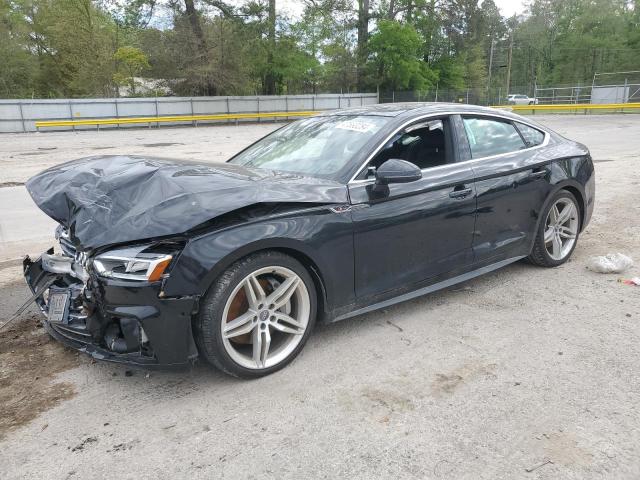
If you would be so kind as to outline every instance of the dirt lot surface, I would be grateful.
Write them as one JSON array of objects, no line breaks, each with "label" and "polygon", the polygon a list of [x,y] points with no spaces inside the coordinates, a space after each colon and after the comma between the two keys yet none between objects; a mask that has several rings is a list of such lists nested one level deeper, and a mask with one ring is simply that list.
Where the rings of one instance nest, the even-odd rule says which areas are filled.
[{"label": "dirt lot surface", "polygon": [[283,124],[270,122],[268,123],[237,126],[233,125],[212,127],[132,129],[71,132],[56,132],[21,134],[0,134],[0,153],[3,167],[0,172],[0,186],[20,186],[31,176],[46,168],[72,159],[100,155],[137,154],[209,161],[222,161],[254,141]]},{"label": "dirt lot surface", "polygon": [[[591,147],[597,170],[597,201],[593,220],[581,237],[572,260],[557,269],[543,269],[520,263],[432,295],[316,330],[299,358],[282,372],[251,382],[231,379],[202,365],[176,373],[131,371],[123,367],[95,363],[50,341],[36,323],[37,313],[33,308],[0,335],[0,479],[110,478],[173,479],[249,478],[558,479],[640,479],[640,287],[625,286],[617,279],[640,275],[640,116],[536,116],[539,121]],[[43,167],[86,154],[124,152],[220,160],[274,126],[255,126],[18,135],[0,135],[1,181],[20,183]],[[21,186],[1,187],[0,233],[14,242],[44,247],[51,224],[36,215]],[[0,324],[29,296],[12,250],[5,250],[0,262]],[[585,270],[589,256],[621,251],[637,260],[636,266],[621,275],[602,275]],[[30,227],[9,238],[7,228],[28,223]]]},{"label": "dirt lot surface", "polygon": [[65,347],[57,343],[46,334],[37,315],[32,315],[0,332],[0,437],[9,431],[36,418],[39,414],[60,403],[60,401],[71,397],[75,392],[73,385],[67,382],[52,382],[54,374],[80,365],[76,355],[70,352],[65,352]]}]

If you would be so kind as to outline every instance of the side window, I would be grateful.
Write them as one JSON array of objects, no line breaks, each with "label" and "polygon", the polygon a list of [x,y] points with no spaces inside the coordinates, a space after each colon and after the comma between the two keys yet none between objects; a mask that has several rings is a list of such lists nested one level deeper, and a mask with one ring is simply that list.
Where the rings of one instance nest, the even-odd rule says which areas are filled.
[{"label": "side window", "polygon": [[513,124],[506,121],[477,117],[468,117],[463,119],[465,129],[469,142],[471,150],[472,158],[478,158],[517,151],[526,147],[524,142]]},{"label": "side window", "polygon": [[449,120],[444,118],[419,122],[406,128],[389,140],[380,152],[370,162],[369,166],[377,168],[389,159],[401,159],[413,163],[421,169],[430,168],[452,162],[453,157],[450,145],[450,133]]},{"label": "side window", "polygon": [[544,133],[534,128],[524,124],[516,122],[517,127],[525,141],[528,147],[536,146],[541,144],[544,140]]}]

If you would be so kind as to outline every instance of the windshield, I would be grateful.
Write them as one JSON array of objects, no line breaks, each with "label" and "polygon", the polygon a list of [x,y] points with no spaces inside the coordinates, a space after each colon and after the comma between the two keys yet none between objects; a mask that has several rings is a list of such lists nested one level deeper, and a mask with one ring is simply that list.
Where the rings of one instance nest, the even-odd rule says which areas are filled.
[{"label": "windshield", "polygon": [[350,162],[354,155],[390,120],[386,117],[370,116],[341,116],[335,115],[309,118],[292,123],[274,132],[256,143],[230,160],[229,163],[274,170],[292,172],[313,176],[332,177]]}]

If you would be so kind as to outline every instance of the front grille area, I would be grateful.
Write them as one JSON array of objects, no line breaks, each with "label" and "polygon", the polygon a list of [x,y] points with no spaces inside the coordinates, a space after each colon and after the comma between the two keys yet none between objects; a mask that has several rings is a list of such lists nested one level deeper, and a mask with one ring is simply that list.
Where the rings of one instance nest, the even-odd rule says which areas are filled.
[{"label": "front grille area", "polygon": [[[59,334],[68,339],[85,344],[92,344],[92,336],[87,325],[87,315],[83,305],[84,300],[82,284],[74,283],[67,286],[70,295],[68,307],[68,312],[63,322],[52,322],[45,320],[48,325]],[[48,316],[48,298],[43,312]],[[65,291],[61,287],[55,287],[56,292]]]},{"label": "front grille area", "polygon": [[[95,278],[88,277],[86,282],[81,279],[84,275],[75,276],[79,272],[74,268],[72,273],[61,273],[68,264],[66,260],[48,252],[34,262],[27,256],[24,261],[24,275],[32,292],[39,291],[38,282],[48,282],[47,290],[36,299],[44,315],[43,326],[50,335],[67,346],[88,354],[95,359],[149,366],[157,366],[159,362],[142,325],[142,321],[135,316],[135,311],[129,316],[113,316],[110,312],[116,310],[120,305],[121,296],[132,295],[120,286],[101,285]],[[64,294],[68,292],[68,304],[63,304],[60,298],[56,299],[56,314],[49,316],[49,306],[54,294]],[[112,292],[116,305],[106,304],[102,295],[95,295],[96,290],[103,291],[105,287]],[[71,253],[72,245],[68,242],[55,235],[67,254]],[[172,351],[165,347],[169,352],[165,355],[168,359],[167,364],[176,364],[171,355]],[[158,292],[144,290],[143,293],[155,300]],[[79,250],[75,256],[78,261],[86,261],[83,252]],[[130,301],[125,301],[124,307],[130,307]],[[50,322],[48,318],[53,318],[60,321]],[[60,308],[66,309],[61,316]],[[187,310],[193,310],[190,305]]]},{"label": "front grille area", "polygon": [[49,324],[56,332],[65,337],[71,340],[82,343],[87,344],[92,343],[92,338],[90,334],[86,328],[86,324],[64,324],[60,323],[50,322]]},{"label": "front grille area", "polygon": [[61,249],[64,254],[72,258],[75,258],[76,252],[76,248],[70,240],[68,230],[60,224],[55,231],[55,237],[58,241]]},{"label": "front grille area", "polygon": [[69,239],[61,236],[59,239],[59,242],[62,252],[67,256],[74,258],[76,254],[76,250],[75,246],[71,243]]}]

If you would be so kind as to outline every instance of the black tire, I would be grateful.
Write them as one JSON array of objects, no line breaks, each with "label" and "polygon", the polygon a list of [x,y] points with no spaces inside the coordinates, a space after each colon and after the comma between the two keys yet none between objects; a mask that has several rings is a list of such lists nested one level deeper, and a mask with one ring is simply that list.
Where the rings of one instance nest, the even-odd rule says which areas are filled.
[{"label": "black tire", "polygon": [[530,263],[543,267],[549,268],[558,266],[566,262],[571,256],[577,244],[579,238],[580,226],[577,231],[575,241],[571,249],[561,260],[557,260],[551,257],[546,248],[544,238],[546,220],[550,210],[557,201],[564,198],[572,201],[578,213],[580,212],[579,205],[574,195],[570,192],[566,190],[559,190],[552,198],[542,213],[537,232],[533,248],[527,259]]},{"label": "black tire", "polygon": [[[220,370],[232,376],[243,378],[257,378],[271,374],[283,368],[295,358],[303,348],[315,325],[317,309],[317,301],[314,283],[306,268],[297,260],[283,253],[275,251],[262,251],[248,256],[234,263],[218,278],[201,301],[200,310],[194,321],[194,335],[199,352],[208,362]],[[221,329],[225,305],[229,297],[238,284],[248,275],[262,267],[277,266],[286,268],[297,274],[304,283],[309,295],[310,307],[309,318],[306,329],[299,344],[284,360],[268,368],[252,369],[239,364],[231,358],[224,346]]]}]

